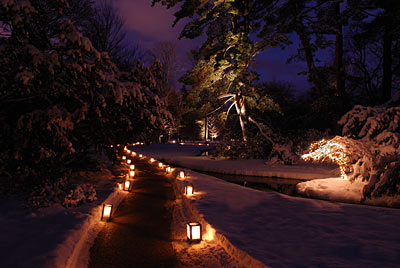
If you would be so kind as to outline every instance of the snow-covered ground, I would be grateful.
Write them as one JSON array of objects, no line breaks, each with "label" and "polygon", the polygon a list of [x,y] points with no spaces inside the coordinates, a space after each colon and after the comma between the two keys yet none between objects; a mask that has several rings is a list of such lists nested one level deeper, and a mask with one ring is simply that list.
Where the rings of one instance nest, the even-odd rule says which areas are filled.
[{"label": "snow-covered ground", "polygon": [[101,207],[102,202],[113,203],[116,207],[126,194],[117,190],[115,178],[107,168],[100,171],[81,174],[87,178],[87,182],[95,185],[98,199],[91,203],[87,203],[75,208],[67,208],[57,205],[32,211],[24,206],[22,202],[14,199],[0,199],[0,226],[1,230],[0,241],[0,256],[1,262],[0,267],[86,267],[90,247],[92,242],[104,223],[100,221]]},{"label": "snow-covered ground", "polygon": [[[193,184],[196,191],[194,196],[176,200],[187,204],[189,212],[186,220],[198,220],[203,223],[203,228],[206,233],[206,240],[190,252],[187,247],[175,246],[179,256],[190,262],[194,251],[198,250],[202,254],[207,254],[207,244],[218,243],[242,265],[258,266],[257,259],[270,267],[398,267],[400,260],[400,229],[398,225],[400,221],[400,210],[396,209],[365,206],[286,196],[275,192],[265,192],[239,186],[202,174],[187,170],[190,176],[179,183],[181,189],[187,182]],[[188,155],[195,152],[195,148],[188,146],[176,156],[172,152],[178,148],[170,145],[160,151],[161,145],[147,147],[137,147],[133,149],[138,152],[184,166],[201,167],[200,163],[211,163],[212,159],[202,160],[196,164],[194,158]],[[239,166],[246,168],[245,172],[254,167],[255,161],[241,165],[238,160],[232,168],[236,173],[240,172]],[[219,171],[229,166],[225,160],[213,161],[220,164]],[[347,194],[352,198],[358,193],[354,184],[353,194]],[[337,180],[338,186],[344,182],[336,177],[329,180]],[[312,169],[305,169],[305,174],[312,174]],[[181,223],[181,229],[186,228]],[[259,167],[259,171],[266,167]],[[233,262],[232,267],[238,265]]]},{"label": "snow-covered ground", "polygon": [[134,146],[133,150],[158,159],[162,159],[168,163],[200,171],[213,172],[228,174],[254,176],[261,176],[287,178],[308,180],[313,179],[319,179],[340,176],[339,168],[334,165],[318,165],[306,162],[303,162],[292,166],[268,163],[264,160],[238,160],[216,159],[209,157],[198,157],[199,150],[205,150],[209,147],[204,145],[201,146],[195,145],[156,144],[151,146]]},{"label": "snow-covered ground", "polygon": [[[177,196],[173,227],[174,247],[181,262],[188,267],[260,267],[264,264],[273,267],[399,267],[400,259],[400,209],[395,209],[347,204],[286,196],[275,192],[265,192],[243,187],[186,169],[190,176],[183,180],[177,180],[174,185]],[[112,174],[105,169],[91,177],[99,179],[95,183],[98,200],[75,208],[65,208],[58,206],[31,211],[22,207],[20,202],[15,200],[0,200],[0,226],[3,232],[0,237],[1,267],[85,267],[90,246],[96,234],[104,223],[99,221],[100,205],[105,199],[117,203],[124,197],[124,193],[116,190]],[[345,182],[334,177],[339,174],[338,169],[327,166],[302,165],[290,167],[275,165],[267,165],[261,160],[239,161],[213,160],[209,158],[194,156],[202,146],[157,145],[133,147],[135,151],[182,166],[199,169],[205,164],[207,171],[222,171],[226,173],[277,176],[272,174],[277,174],[287,178],[318,179],[304,183],[315,183],[314,187],[304,187],[306,193],[317,188],[320,195],[324,190],[329,196],[334,196],[333,192],[327,190],[323,182],[336,180],[337,190]],[[185,240],[185,223],[190,220],[197,220],[203,223],[204,239],[200,244],[188,244]],[[193,183],[196,193],[189,198],[182,196],[182,187],[187,183]],[[355,183],[353,193],[348,195],[350,199],[359,194]]]},{"label": "snow-covered ground", "polygon": [[[398,224],[400,220],[400,210],[330,202],[326,201],[286,196],[275,192],[265,192],[239,186],[206,175],[189,171],[190,177],[185,180],[194,185],[196,192],[190,199],[190,204],[198,211],[200,216],[214,229],[225,237],[237,248],[248,253],[249,255],[271,267],[399,267],[400,259],[400,228]],[[223,245],[225,240],[216,238]]]}]

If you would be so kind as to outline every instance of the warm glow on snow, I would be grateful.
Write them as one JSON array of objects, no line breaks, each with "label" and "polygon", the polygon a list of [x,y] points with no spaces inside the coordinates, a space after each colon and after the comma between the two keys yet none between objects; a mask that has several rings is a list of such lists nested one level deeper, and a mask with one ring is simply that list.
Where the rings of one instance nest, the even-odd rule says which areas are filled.
[{"label": "warm glow on snow", "polygon": [[309,149],[309,153],[301,156],[302,159],[307,160],[322,160],[327,157],[338,164],[340,169],[341,175],[343,179],[346,179],[346,164],[347,154],[346,150],[343,145],[337,142],[327,141],[323,138],[321,141],[315,142],[310,145]]}]

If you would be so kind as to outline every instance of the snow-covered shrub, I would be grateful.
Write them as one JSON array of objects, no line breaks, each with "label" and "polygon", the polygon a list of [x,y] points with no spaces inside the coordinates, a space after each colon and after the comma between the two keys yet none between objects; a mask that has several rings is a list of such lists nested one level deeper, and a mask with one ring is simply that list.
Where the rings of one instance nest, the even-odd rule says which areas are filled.
[{"label": "snow-covered shrub", "polygon": [[96,193],[95,189],[94,189],[93,185],[87,184],[80,184],[75,187],[75,189],[70,190],[70,193],[66,195],[63,202],[63,206],[68,207],[76,207],[84,203],[88,202],[92,202],[96,200],[97,200]]},{"label": "snow-covered shrub", "polygon": [[331,159],[338,163],[341,169],[342,176],[346,176],[350,180],[360,179],[366,182],[363,189],[364,198],[377,198],[385,196],[393,197],[400,194],[400,107],[365,107],[357,105],[350,111],[344,115],[338,123],[343,126],[342,132],[344,137],[337,136],[330,140],[322,140],[311,145],[309,149],[309,153],[302,157],[308,159],[322,160]]},{"label": "snow-covered shrub", "polygon": [[68,181],[64,178],[58,178],[57,180],[45,182],[43,185],[35,187],[35,188],[30,195],[29,199],[30,205],[34,208],[43,207],[47,207],[54,203],[58,203],[61,204],[64,200],[64,198],[69,187]]},{"label": "snow-covered shrub", "polygon": [[96,192],[93,185],[87,184],[80,184],[76,186],[71,188],[70,184],[65,178],[60,178],[53,181],[49,181],[40,186],[35,188],[30,195],[29,200],[30,206],[34,208],[45,207],[51,206],[53,204],[59,204],[65,207],[75,207],[88,202],[92,202],[97,200]]},{"label": "snow-covered shrub", "polygon": [[338,164],[340,169],[341,174],[343,178],[348,178],[347,173],[353,172],[352,167],[353,164],[358,163],[359,159],[370,158],[372,157],[368,150],[361,142],[345,137],[337,136],[333,138],[328,140],[323,139],[317,142],[312,143],[308,149],[308,153],[301,156],[304,160],[325,161],[332,161]]},{"label": "snow-covered shrub", "polygon": [[371,156],[363,155],[353,166],[353,171],[352,178],[362,177],[367,183],[363,190],[365,197],[380,197],[384,195],[391,196],[400,194],[400,107],[370,107],[356,106],[343,116],[339,122],[343,127],[343,135],[353,138],[362,143],[367,148]]},{"label": "snow-covered shrub", "polygon": [[231,141],[227,139],[222,140],[214,146],[215,148],[212,153],[215,156],[220,156],[227,157],[233,159],[269,159],[274,162],[285,164],[291,164],[296,161],[297,157],[291,151],[292,147],[290,143],[279,143],[277,142],[273,144],[263,136],[259,135],[257,138],[251,139],[247,142],[239,141]]}]

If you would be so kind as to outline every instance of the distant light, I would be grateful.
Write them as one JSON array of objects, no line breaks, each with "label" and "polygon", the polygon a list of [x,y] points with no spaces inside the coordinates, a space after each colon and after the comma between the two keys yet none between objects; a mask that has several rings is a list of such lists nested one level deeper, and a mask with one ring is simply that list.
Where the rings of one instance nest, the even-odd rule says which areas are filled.
[{"label": "distant light", "polygon": [[125,145],[124,147],[124,151],[127,151],[127,147]]},{"label": "distant light", "polygon": [[119,190],[123,190],[123,187],[122,183],[117,183]]},{"label": "distant light", "polygon": [[125,191],[129,191],[129,193],[132,189],[132,181],[130,180],[125,180],[123,187],[124,192]]},{"label": "distant light", "polygon": [[132,152],[132,156],[136,156],[136,153],[134,152]]},{"label": "distant light", "polygon": [[139,158],[142,158],[143,156],[143,154],[139,154]]},{"label": "distant light", "polygon": [[112,204],[103,204],[102,211],[101,220],[104,221],[111,221],[112,210],[113,206]]},{"label": "distant light", "polygon": [[178,144],[182,145],[186,145],[185,144],[184,142],[182,142]]},{"label": "distant light", "polygon": [[171,171],[171,167],[168,166],[166,169],[166,174],[169,174]]},{"label": "distant light", "polygon": [[150,160],[148,160],[152,163],[156,161],[155,160],[154,158],[150,158]]},{"label": "distant light", "polygon": [[186,185],[185,188],[185,195],[190,196],[193,194],[194,194],[194,187],[191,185]]},{"label": "distant light", "polygon": [[179,173],[179,177],[182,179],[186,178],[185,177],[185,173],[182,169]]},{"label": "distant light", "polygon": [[127,159],[127,164],[131,164],[131,159]]},{"label": "distant light", "polygon": [[126,156],[122,156],[122,160],[126,160]]},{"label": "distant light", "polygon": [[131,152],[131,150],[128,149],[127,152],[129,155]]},{"label": "distant light", "polygon": [[135,165],[131,164],[133,165],[130,165],[130,170],[134,170],[135,169]]},{"label": "distant light", "polygon": [[191,242],[200,242],[202,239],[202,235],[201,224],[198,222],[189,222],[186,224],[187,228],[187,240]]},{"label": "distant light", "polygon": [[129,174],[131,178],[135,177],[135,171],[133,170],[131,170]]},{"label": "distant light", "polygon": [[160,161],[158,164],[159,169],[160,168],[164,167],[163,166],[163,165]]},{"label": "distant light", "polygon": [[111,145],[110,144],[110,148],[113,148],[115,146]]}]

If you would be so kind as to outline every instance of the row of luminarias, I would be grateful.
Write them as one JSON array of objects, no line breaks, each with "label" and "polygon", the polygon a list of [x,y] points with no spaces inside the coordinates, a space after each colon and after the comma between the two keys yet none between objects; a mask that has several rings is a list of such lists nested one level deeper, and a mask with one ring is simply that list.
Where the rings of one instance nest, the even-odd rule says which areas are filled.
[{"label": "row of luminarias", "polygon": [[[125,191],[132,191],[132,181],[135,176],[135,165],[132,164],[132,160],[125,155],[122,158],[122,163],[129,165],[129,175],[127,179],[121,184],[120,182],[118,185],[120,190]],[[186,224],[187,234],[187,240],[191,242],[198,242],[202,240],[202,236],[201,225],[199,222],[189,222]],[[113,206],[112,204],[103,204],[101,218],[102,221],[111,221],[112,210]],[[184,188],[185,195],[189,196],[194,194],[194,189],[193,185],[186,185]],[[166,174],[170,174],[173,170],[170,166],[166,166],[162,162],[158,162],[158,167],[162,169],[165,167]],[[129,156],[135,157],[137,154],[131,151],[125,145],[124,149],[125,153]],[[185,179],[185,173],[182,169],[179,173],[179,179]],[[149,163],[154,163],[157,161],[153,158],[150,158]],[[138,154],[139,159],[145,158],[142,154]]]}]

